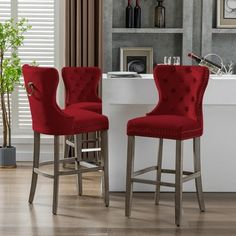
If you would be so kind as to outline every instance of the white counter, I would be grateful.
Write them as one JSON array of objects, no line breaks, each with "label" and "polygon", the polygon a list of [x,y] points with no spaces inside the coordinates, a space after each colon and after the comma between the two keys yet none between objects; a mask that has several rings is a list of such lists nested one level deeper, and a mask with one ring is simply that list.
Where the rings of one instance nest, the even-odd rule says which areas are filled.
[{"label": "white counter", "polygon": [[[204,110],[205,130],[202,140],[202,162],[204,191],[236,191],[236,92],[236,76],[223,76],[225,77],[211,76],[204,100],[205,105]],[[110,182],[110,187],[112,191],[121,191],[125,190],[125,179],[127,147],[126,125],[128,120],[140,116],[144,116],[146,112],[150,111],[158,101],[158,93],[152,75],[142,78],[129,79],[125,78],[117,78],[107,79],[104,75],[102,93],[103,105],[103,113],[109,117],[110,126],[109,133]],[[135,165],[136,168],[142,168],[152,165],[156,162],[158,143],[158,139],[142,138],[137,138],[136,146]],[[174,141],[168,140],[164,142],[164,167],[173,168],[175,159],[174,156]],[[184,163],[185,169],[192,170],[192,144],[189,139],[185,143],[184,155],[185,153]],[[135,184],[135,189],[140,191],[153,190],[155,187],[139,184]],[[189,191],[194,190],[193,183],[186,183],[184,190]],[[154,178],[154,174],[148,174],[147,177]],[[163,188],[165,191],[170,189]]]}]

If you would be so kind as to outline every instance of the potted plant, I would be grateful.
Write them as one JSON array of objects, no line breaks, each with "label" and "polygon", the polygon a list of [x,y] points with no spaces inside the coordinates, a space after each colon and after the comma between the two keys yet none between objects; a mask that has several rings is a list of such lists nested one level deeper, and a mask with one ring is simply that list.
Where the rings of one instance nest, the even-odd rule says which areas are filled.
[{"label": "potted plant", "polygon": [[12,146],[11,139],[11,100],[10,102],[11,95],[15,88],[20,83],[21,71],[21,66],[20,59],[17,53],[18,48],[23,45],[24,33],[31,28],[27,23],[27,19],[22,19],[18,22],[15,22],[13,19],[5,21],[5,23],[0,23],[0,108],[2,120],[1,119],[3,133],[2,134],[2,146],[0,146],[0,167],[11,167],[16,166],[16,149]]}]

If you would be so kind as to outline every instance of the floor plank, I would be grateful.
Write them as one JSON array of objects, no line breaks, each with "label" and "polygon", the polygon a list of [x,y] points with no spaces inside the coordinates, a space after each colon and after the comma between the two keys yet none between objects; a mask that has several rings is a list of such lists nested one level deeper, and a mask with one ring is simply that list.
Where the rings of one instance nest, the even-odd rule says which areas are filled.
[{"label": "floor plank", "polygon": [[77,235],[112,236],[129,235],[127,236],[151,235],[170,236],[168,235],[188,236],[192,236],[196,235],[201,236],[236,236],[236,193],[206,193],[205,197],[207,210],[204,214],[199,212],[195,193],[184,193],[184,205],[183,225],[181,229],[176,228],[174,222],[174,195],[171,193],[161,193],[161,201],[159,206],[154,206],[154,194],[148,193],[136,193],[134,196],[132,215],[129,219],[124,216],[124,193],[111,193],[111,203],[109,208],[105,208],[100,195],[100,177],[96,174],[88,174],[84,175],[84,196],[80,197],[76,196],[76,180],[75,176],[60,177],[60,191],[58,215],[54,217],[51,213],[52,195],[52,180],[41,177],[39,179],[35,200],[33,206],[27,203],[31,177],[31,167],[27,164],[18,164],[18,168],[14,169],[0,169],[0,236],[4,235],[9,236],[26,236],[31,235],[42,236],[58,236],[65,235],[70,236]]}]

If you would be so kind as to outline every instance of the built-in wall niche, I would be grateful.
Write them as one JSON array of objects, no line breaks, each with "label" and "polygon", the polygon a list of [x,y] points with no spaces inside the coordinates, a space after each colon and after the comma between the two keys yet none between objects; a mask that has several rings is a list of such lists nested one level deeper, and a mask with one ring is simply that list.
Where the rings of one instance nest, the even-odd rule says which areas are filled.
[{"label": "built-in wall niche", "polygon": [[[223,60],[225,65],[233,61],[234,65],[233,73],[236,74],[236,59],[235,52],[234,48],[236,48],[236,28],[217,28],[217,0],[205,0],[201,3],[203,4],[202,10],[203,8],[202,17],[202,51],[201,49],[202,56],[204,56],[211,53],[219,55]],[[211,60],[215,62],[219,63],[214,56]]]},{"label": "built-in wall niche", "polygon": [[[154,28],[154,13],[157,2],[156,0],[141,0],[142,18],[142,28],[125,28],[125,11],[128,1],[124,0],[114,1],[116,0],[104,0],[105,11],[104,12],[104,38],[105,42],[104,65],[104,71],[119,70],[120,68],[120,47],[153,47],[154,57],[153,59],[154,63],[163,63],[164,56],[172,57],[176,56],[181,58],[181,63],[185,65],[191,65],[192,61],[187,56],[188,53],[192,51],[193,29],[193,0],[165,0],[164,5],[166,9],[166,28]],[[136,1],[133,0],[133,6]]]},{"label": "built-in wall niche", "polygon": [[[169,28],[182,28],[183,17],[183,0],[164,0],[163,5],[165,6],[166,10],[166,27]],[[154,28],[154,22],[155,8],[157,4],[157,0],[141,0],[142,23],[142,27],[145,28]],[[119,0],[117,1],[113,1],[113,20],[112,27],[115,28],[125,28],[125,8],[126,10],[128,0]],[[135,6],[135,4],[136,0],[132,0],[132,5]]]},{"label": "built-in wall niche", "polygon": [[135,34],[113,34],[112,55],[113,55],[112,68],[113,71],[116,71],[120,69],[120,48],[123,47],[144,47],[142,46],[148,47],[152,47],[153,49],[153,59],[154,65],[158,63],[163,63],[163,60],[164,56],[170,56],[174,55],[177,56],[182,54],[182,34],[171,34],[167,36],[166,34],[139,34],[138,36]]}]

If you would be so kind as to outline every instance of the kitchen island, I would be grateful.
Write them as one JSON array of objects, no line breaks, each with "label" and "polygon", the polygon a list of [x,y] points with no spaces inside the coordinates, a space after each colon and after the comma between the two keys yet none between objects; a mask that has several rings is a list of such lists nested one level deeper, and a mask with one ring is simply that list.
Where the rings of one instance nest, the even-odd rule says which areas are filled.
[{"label": "kitchen island", "polygon": [[[203,183],[204,191],[221,192],[236,192],[236,76],[211,76],[204,99],[204,134],[202,138],[202,165]],[[103,114],[107,115],[110,123],[109,134],[110,186],[110,191],[125,191],[125,186],[127,147],[126,125],[128,120],[139,116],[143,116],[154,108],[158,101],[158,92],[153,79],[153,75],[145,75],[140,78],[108,78],[104,73],[102,86]],[[158,145],[158,139],[146,138],[138,137],[136,142],[135,169],[141,169],[156,164]],[[170,140],[164,140],[163,164],[163,168],[173,168],[175,165],[175,142]],[[184,170],[192,170],[192,140],[187,140],[184,144]],[[153,191],[155,187],[141,184],[134,184],[134,190],[139,191]],[[183,185],[185,191],[195,191],[193,181]],[[153,173],[146,174],[146,177],[155,179],[154,171]],[[171,181],[173,177],[164,175],[164,180]],[[162,187],[162,190],[167,191],[174,189]]]}]

